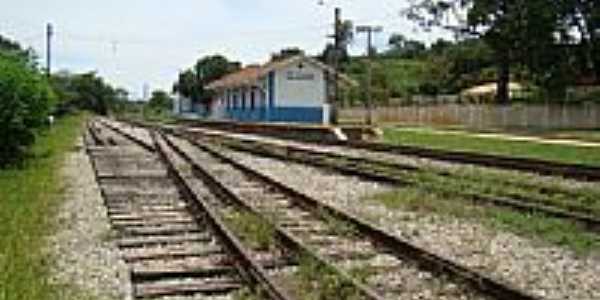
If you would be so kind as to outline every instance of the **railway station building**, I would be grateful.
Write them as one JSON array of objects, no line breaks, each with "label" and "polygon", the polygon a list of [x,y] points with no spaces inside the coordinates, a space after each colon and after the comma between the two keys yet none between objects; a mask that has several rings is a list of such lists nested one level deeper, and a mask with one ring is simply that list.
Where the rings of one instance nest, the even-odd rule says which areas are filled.
[{"label": "railway station building", "polygon": [[[335,72],[332,68],[314,59],[304,55],[297,55],[288,58],[272,61],[264,65],[250,65],[209,84],[207,88],[214,91],[216,95],[208,105],[208,113],[212,119],[246,122],[290,122],[328,124],[330,120],[331,108],[327,101],[333,88],[333,81],[329,80]],[[355,84],[351,79],[343,75],[339,75],[341,84]]]}]

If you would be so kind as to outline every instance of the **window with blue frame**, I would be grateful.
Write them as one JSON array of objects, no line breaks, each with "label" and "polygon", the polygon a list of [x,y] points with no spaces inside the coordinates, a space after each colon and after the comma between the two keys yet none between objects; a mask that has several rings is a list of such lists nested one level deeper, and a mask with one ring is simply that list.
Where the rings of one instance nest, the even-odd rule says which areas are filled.
[{"label": "window with blue frame", "polygon": [[255,94],[255,90],[251,90],[250,95],[251,99],[250,100],[250,108],[251,110],[255,110],[256,106],[256,102],[255,104],[256,99]]}]

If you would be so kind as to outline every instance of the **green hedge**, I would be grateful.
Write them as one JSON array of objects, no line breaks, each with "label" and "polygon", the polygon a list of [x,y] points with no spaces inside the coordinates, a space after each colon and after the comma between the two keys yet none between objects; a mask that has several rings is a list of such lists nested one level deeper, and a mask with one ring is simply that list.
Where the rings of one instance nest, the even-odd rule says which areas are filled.
[{"label": "green hedge", "polygon": [[19,161],[28,147],[34,142],[36,130],[46,123],[48,114],[56,98],[46,79],[38,70],[22,61],[0,52],[0,167]]}]

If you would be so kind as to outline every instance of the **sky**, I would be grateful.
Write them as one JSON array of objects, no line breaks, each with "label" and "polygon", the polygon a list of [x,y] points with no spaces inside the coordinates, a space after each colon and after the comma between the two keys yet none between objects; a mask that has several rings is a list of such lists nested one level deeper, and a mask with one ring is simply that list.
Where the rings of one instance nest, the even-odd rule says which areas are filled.
[{"label": "sky", "polygon": [[[382,25],[385,31],[375,37],[375,45],[383,49],[387,44],[387,39],[391,33],[401,33],[409,37],[429,42],[445,35],[440,32],[427,33],[419,30],[417,26],[400,16],[400,11],[407,6],[407,0],[172,0],[55,0],[51,1],[35,0],[0,0],[0,34],[17,41],[26,47],[32,47],[40,57],[40,63],[45,65],[45,30],[47,22],[53,24],[52,71],[67,70],[74,73],[96,71],[112,84],[125,88],[134,97],[142,97],[145,84],[150,90],[161,89],[170,90],[179,72],[193,65],[196,60],[205,55],[222,54],[232,60],[240,61],[245,64],[264,63],[272,53],[287,47],[300,47],[310,54],[320,53],[328,41],[327,36],[333,33],[333,14],[335,6],[342,8],[342,18],[351,20],[357,25]],[[363,54],[366,49],[366,37],[357,35],[350,48],[353,54]]]}]

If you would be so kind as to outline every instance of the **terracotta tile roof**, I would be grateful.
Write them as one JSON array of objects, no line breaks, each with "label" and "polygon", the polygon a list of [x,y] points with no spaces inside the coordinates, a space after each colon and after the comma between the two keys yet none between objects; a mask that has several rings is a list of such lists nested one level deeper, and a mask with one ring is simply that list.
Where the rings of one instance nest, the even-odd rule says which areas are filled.
[{"label": "terracotta tile roof", "polygon": [[[335,73],[334,69],[327,65],[322,63],[315,59],[302,55],[298,55],[285,59],[269,62],[261,66],[249,66],[237,72],[227,75],[224,77],[207,85],[207,89],[218,89],[228,87],[237,87],[255,84],[261,78],[268,75],[269,72],[287,67],[289,65],[300,61],[312,64],[331,73]],[[356,82],[340,72],[339,77],[343,83],[350,85],[357,85]]]},{"label": "terracotta tile roof", "polygon": [[260,72],[261,74],[262,67],[258,66],[248,66],[238,71],[227,75],[226,75],[220,79],[212,82],[206,87],[209,89],[216,89],[224,87],[234,86],[249,85],[255,83],[259,78]]}]

